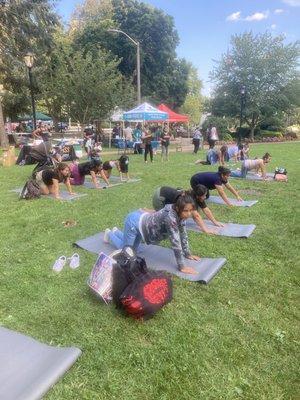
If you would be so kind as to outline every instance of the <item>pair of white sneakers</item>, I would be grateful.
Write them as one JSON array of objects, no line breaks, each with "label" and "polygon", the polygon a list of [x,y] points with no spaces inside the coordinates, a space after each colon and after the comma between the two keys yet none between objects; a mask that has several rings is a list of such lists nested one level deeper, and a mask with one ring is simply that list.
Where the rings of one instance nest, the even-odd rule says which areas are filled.
[{"label": "pair of white sneakers", "polygon": [[106,230],[105,228],[103,241],[106,243],[110,243],[109,237],[109,233],[111,232],[115,232],[119,230],[119,228],[115,227],[114,227],[111,229],[107,228]]},{"label": "pair of white sneakers", "polygon": [[70,261],[69,264],[69,265],[71,269],[75,269],[79,267],[80,265],[80,259],[79,254],[75,253],[70,257],[62,256],[61,256],[56,260],[52,268],[55,272],[60,272],[64,267],[68,259]]}]

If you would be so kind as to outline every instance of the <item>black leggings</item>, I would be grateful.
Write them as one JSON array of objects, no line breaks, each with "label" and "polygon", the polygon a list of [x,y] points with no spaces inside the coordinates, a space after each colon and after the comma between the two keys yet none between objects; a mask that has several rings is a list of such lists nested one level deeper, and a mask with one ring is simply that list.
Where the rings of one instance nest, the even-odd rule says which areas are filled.
[{"label": "black leggings", "polygon": [[144,160],[147,161],[147,156],[149,152],[150,154],[150,159],[152,163],[153,159],[153,150],[151,142],[150,144],[145,144]]},{"label": "black leggings", "polygon": [[200,139],[193,139],[194,148],[194,152],[196,155],[199,149],[200,143]]}]

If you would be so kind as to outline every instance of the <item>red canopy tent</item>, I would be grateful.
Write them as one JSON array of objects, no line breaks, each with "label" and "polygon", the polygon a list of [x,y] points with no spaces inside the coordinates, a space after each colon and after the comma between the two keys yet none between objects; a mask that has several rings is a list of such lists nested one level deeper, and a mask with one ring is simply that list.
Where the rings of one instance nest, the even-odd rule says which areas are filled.
[{"label": "red canopy tent", "polygon": [[168,118],[167,121],[171,123],[174,122],[189,122],[189,117],[186,115],[182,115],[177,113],[173,111],[168,107],[164,104],[162,102],[157,108],[161,111],[165,112],[168,114]]}]

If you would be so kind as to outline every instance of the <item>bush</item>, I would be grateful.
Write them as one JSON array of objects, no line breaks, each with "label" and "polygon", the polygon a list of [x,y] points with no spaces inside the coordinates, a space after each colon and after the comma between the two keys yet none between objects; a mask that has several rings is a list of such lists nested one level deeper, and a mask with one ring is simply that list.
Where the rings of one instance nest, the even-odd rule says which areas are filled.
[{"label": "bush", "polygon": [[261,130],[260,133],[263,139],[264,138],[281,138],[283,137],[282,133],[277,131]]},{"label": "bush", "polygon": [[294,139],[298,139],[298,136],[300,136],[300,126],[298,125],[294,125],[286,128],[286,130],[284,134],[285,137],[289,137]]},{"label": "bush", "polygon": [[216,127],[219,135],[220,140],[225,140],[224,137],[224,135],[230,134],[228,127],[230,125],[228,120],[225,118],[214,116],[210,116],[208,117],[207,117],[202,126],[203,131],[206,132],[209,125],[211,124]]},{"label": "bush", "polygon": [[230,133],[226,133],[222,135],[222,140],[228,142],[234,141],[233,140],[233,138]]}]

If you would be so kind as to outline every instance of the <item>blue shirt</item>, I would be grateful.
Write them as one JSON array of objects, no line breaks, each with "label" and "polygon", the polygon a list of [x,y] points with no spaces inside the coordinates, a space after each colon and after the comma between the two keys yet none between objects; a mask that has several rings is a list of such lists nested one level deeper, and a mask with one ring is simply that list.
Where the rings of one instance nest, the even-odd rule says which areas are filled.
[{"label": "blue shirt", "polygon": [[211,190],[216,188],[214,187],[218,186],[222,186],[222,184],[226,184],[228,180],[222,180],[221,176],[217,171],[216,173],[212,172],[205,172],[201,173],[198,173],[192,176],[190,183],[192,188],[194,189],[196,185],[200,184],[205,186],[206,188]]}]

